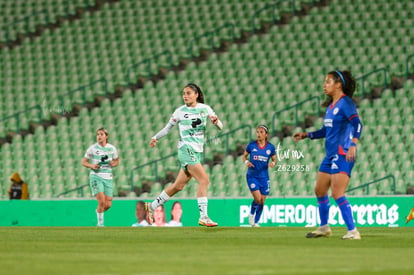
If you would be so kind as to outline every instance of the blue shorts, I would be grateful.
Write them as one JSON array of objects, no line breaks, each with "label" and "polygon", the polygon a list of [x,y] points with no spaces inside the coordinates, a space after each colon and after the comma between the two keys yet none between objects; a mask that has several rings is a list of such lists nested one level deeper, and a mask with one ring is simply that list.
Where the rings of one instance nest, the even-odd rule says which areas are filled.
[{"label": "blue shorts", "polygon": [[345,155],[341,155],[338,154],[331,156],[330,157],[326,156],[325,157],[320,165],[319,170],[321,172],[327,173],[330,174],[342,173],[347,175],[351,178],[351,172],[353,167],[355,163],[355,161],[348,162]]},{"label": "blue shorts", "polygon": [[262,195],[269,195],[270,187],[270,181],[268,177],[261,178],[252,176],[246,175],[247,184],[249,189],[251,192],[254,191],[259,190]]}]

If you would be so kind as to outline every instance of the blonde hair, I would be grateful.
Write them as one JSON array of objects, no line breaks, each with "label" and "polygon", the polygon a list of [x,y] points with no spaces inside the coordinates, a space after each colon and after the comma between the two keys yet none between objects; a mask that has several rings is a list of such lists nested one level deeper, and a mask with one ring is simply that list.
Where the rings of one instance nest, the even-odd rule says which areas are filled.
[{"label": "blonde hair", "polygon": [[101,127],[97,129],[96,132],[97,133],[100,131],[104,132],[107,137],[108,137],[107,140],[108,142],[109,138],[109,134],[107,130],[108,129],[103,128],[105,127]]}]

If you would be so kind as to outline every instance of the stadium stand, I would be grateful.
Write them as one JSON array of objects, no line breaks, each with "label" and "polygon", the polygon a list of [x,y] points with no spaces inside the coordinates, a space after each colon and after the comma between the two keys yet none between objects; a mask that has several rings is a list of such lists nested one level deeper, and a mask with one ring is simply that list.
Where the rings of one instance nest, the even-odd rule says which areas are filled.
[{"label": "stadium stand", "polygon": [[[88,182],[87,171],[79,164],[84,152],[94,140],[94,129],[104,124],[111,134],[110,140],[120,148],[122,165],[114,172],[120,195],[152,197],[173,179],[173,173],[177,168],[175,156],[159,162],[157,174],[149,164],[131,174],[132,169],[161,157],[175,154],[175,144],[179,134],[175,130],[153,150],[148,149],[148,141],[155,131],[164,126],[175,107],[181,105],[180,89],[189,81],[200,83],[208,102],[225,122],[226,130],[236,129],[244,125],[271,124],[273,113],[293,104],[321,95],[320,88],[325,73],[336,68],[352,70],[356,76],[386,67],[388,74],[385,80],[388,86],[377,98],[368,93],[359,99],[359,111],[366,128],[361,144],[361,152],[351,183],[354,187],[391,174],[395,176],[397,193],[403,193],[414,176],[414,168],[409,154],[413,140],[413,80],[406,81],[401,89],[391,87],[391,76],[402,76],[405,71],[405,57],[414,52],[414,38],[412,32],[412,1],[337,1],[322,8],[310,8],[308,16],[292,17],[288,24],[271,26],[265,33],[250,36],[246,44],[234,43],[223,53],[210,53],[205,61],[188,63],[183,71],[168,71],[165,78],[155,82],[148,81],[139,89],[126,87],[119,99],[109,95],[94,109],[81,108],[77,116],[60,117],[56,124],[46,128],[36,127],[33,133],[24,136],[16,135],[11,143],[4,143],[1,147],[0,160],[4,163],[0,197],[5,198],[9,175],[17,169],[29,183],[32,198],[50,198],[69,190],[78,189],[68,193],[64,197],[90,196],[88,190],[81,187]],[[73,103],[93,102],[98,94],[104,99],[105,92],[114,93],[117,87],[127,85],[125,71],[132,65],[166,49],[172,52],[174,66],[178,65],[182,58],[189,58],[188,45],[192,38],[225,24],[230,17],[239,39],[245,30],[251,30],[252,12],[265,6],[266,1],[183,1],[157,1],[155,5],[147,5],[145,1],[124,1],[104,6],[96,13],[85,13],[81,20],[64,22],[61,27],[52,32],[46,30],[37,39],[24,41],[20,47],[0,51],[1,73],[2,118],[31,106],[40,105],[41,119],[46,119],[53,113],[71,113]],[[212,183],[210,196],[248,196],[244,176],[245,172],[237,156],[249,137],[243,129],[230,136],[229,148],[223,136],[206,145],[207,167]],[[303,151],[305,158],[299,162],[309,168],[309,173],[272,172],[273,196],[311,195],[317,165],[323,154],[323,142],[295,144],[283,133],[284,125],[294,122],[294,112],[282,112],[277,118],[273,143],[286,149]],[[300,127],[306,130],[320,128],[321,118],[310,125],[303,123],[304,116],[313,112],[318,105],[308,101],[299,110]],[[382,74],[375,74],[365,81],[364,88],[369,91],[383,83]],[[39,116],[39,109],[34,109],[27,115],[19,117],[20,127],[27,128],[31,119]],[[392,184],[381,183],[370,189],[371,193],[388,194]],[[16,120],[1,123],[3,135],[15,126]],[[201,46],[195,46],[195,54],[200,55],[209,41],[202,41]],[[179,196],[194,197],[195,189],[189,188]],[[159,64],[153,64],[151,70],[155,73],[158,67],[167,65],[164,60]],[[208,136],[214,138],[221,133],[209,128]],[[77,92],[78,88],[101,79],[105,79]],[[76,91],[66,98],[62,105],[62,96],[71,91]],[[192,18],[203,13],[194,24]],[[146,72],[139,68],[138,74]]]}]

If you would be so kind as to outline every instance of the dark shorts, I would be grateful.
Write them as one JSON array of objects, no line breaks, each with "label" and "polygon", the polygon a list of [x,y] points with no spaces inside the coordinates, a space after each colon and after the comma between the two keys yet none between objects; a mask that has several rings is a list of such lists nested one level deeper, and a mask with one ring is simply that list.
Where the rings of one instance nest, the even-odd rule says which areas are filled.
[{"label": "dark shorts", "polygon": [[269,178],[262,178],[254,177],[247,175],[246,176],[247,184],[249,189],[251,192],[254,191],[259,190],[262,195],[268,195],[270,190],[270,182]]},{"label": "dark shorts", "polygon": [[347,175],[351,178],[351,172],[353,167],[355,163],[354,161],[348,162],[346,159],[345,155],[341,155],[337,154],[329,157],[327,155],[323,160],[321,164],[320,163],[319,171],[322,172],[330,174],[342,173]]}]

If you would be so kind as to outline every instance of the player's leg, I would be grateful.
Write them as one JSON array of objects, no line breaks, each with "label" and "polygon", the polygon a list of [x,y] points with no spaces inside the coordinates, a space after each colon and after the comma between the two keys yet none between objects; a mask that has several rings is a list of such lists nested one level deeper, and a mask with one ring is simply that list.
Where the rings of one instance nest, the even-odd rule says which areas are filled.
[{"label": "player's leg", "polygon": [[98,204],[96,211],[97,217],[97,226],[104,226],[104,214],[106,201],[105,196],[103,192],[100,192],[95,195],[95,196],[97,200]]},{"label": "player's leg", "polygon": [[107,211],[112,205],[112,197],[110,196],[106,196],[105,194],[105,207],[104,211]]},{"label": "player's leg", "polygon": [[257,197],[254,197],[256,203],[258,204],[254,220],[254,225],[252,226],[258,226],[259,221],[261,217],[264,207],[264,202],[266,198],[270,191],[270,182],[269,178],[259,178],[258,180],[257,178],[258,192]]},{"label": "player's leg", "polygon": [[258,227],[259,221],[261,217],[264,207],[264,203],[267,196],[262,194],[260,196],[260,201],[257,208],[253,226],[256,227]]},{"label": "player's leg", "polygon": [[316,184],[314,190],[315,194],[317,198],[319,214],[321,221],[320,226],[323,226],[328,224],[329,212],[330,204],[329,200],[328,191],[331,185],[331,175],[327,173],[322,172],[318,172],[318,175]]},{"label": "player's leg", "polygon": [[188,165],[187,170],[191,176],[197,180],[198,184],[197,193],[197,197],[198,205],[200,213],[199,225],[211,227],[219,225],[217,223],[212,221],[208,216],[208,206],[207,191],[209,183],[209,178],[201,163],[196,164]]},{"label": "player's leg", "polygon": [[252,227],[253,226],[256,224],[255,219],[256,214],[257,216],[257,212],[260,207],[261,201],[261,195],[259,189],[254,189],[256,190],[251,190],[251,193],[253,197],[253,201],[252,201],[250,210],[249,219],[249,223]]},{"label": "player's leg", "polygon": [[255,218],[256,212],[259,207],[261,198],[261,196],[259,188],[259,184],[258,180],[254,177],[247,175],[246,176],[246,180],[247,186],[249,189],[252,195],[253,199],[251,204],[250,211],[248,219],[250,225],[253,226],[255,225]]},{"label": "player's leg", "polygon": [[162,205],[178,192],[183,190],[185,186],[189,181],[192,178],[190,174],[183,169],[180,169],[179,173],[175,181],[172,185],[166,187],[158,196],[155,200],[150,203],[145,203],[146,217],[146,219],[149,224],[153,224],[153,216],[154,210],[158,208],[158,206]]},{"label": "player's leg", "polygon": [[111,179],[104,179],[104,188],[105,202],[104,211],[106,211],[112,206],[113,188],[113,180]]},{"label": "player's leg", "polygon": [[318,173],[316,184],[314,190],[318,203],[318,209],[321,222],[319,227],[315,230],[311,232],[306,235],[307,238],[315,238],[323,236],[327,237],[332,235],[332,232],[328,224],[330,203],[329,200],[328,191],[330,187],[331,183],[331,175],[323,170],[322,164],[319,172]]},{"label": "player's leg", "polygon": [[101,178],[95,175],[90,175],[89,182],[92,194],[97,200],[97,204],[96,212],[97,218],[97,225],[99,226],[103,226],[104,224],[104,218],[105,204],[104,185]]},{"label": "player's leg", "polygon": [[336,162],[339,172],[334,174],[331,176],[332,188],[332,196],[335,200],[341,212],[342,217],[346,225],[348,230],[347,234],[342,239],[359,239],[361,238],[359,233],[355,226],[353,218],[352,208],[345,194],[347,188],[349,183],[351,171],[355,162],[347,162],[344,156],[340,156]]}]

